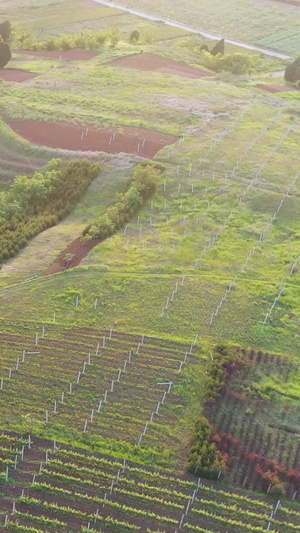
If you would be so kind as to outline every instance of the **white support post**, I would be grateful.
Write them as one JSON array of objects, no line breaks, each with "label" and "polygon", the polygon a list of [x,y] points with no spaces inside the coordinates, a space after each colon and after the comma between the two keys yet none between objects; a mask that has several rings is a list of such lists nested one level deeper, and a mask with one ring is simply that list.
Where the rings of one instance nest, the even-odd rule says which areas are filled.
[{"label": "white support post", "polygon": [[88,422],[89,421],[85,420],[83,432],[85,433],[87,430],[87,426]]}]

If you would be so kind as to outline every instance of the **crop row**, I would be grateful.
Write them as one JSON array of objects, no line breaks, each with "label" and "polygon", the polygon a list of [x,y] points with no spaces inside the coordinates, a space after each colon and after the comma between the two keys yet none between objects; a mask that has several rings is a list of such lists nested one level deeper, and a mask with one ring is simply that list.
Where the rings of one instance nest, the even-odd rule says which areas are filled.
[{"label": "crop row", "polygon": [[[16,470],[11,467],[8,482],[2,481],[2,489],[8,504],[7,509],[13,509],[12,515],[7,513],[7,529],[13,531],[35,531],[103,531],[124,532],[134,531],[172,533],[181,525],[186,530],[218,532],[227,519],[233,533],[240,531],[259,532],[265,530],[270,522],[273,531],[288,533],[299,531],[300,506],[293,506],[268,498],[260,498],[242,491],[227,488],[185,475],[175,475],[170,472],[141,467],[133,463],[51,442],[33,438]],[[21,442],[28,442],[28,437],[21,437]],[[15,493],[14,504],[10,498]]]}]

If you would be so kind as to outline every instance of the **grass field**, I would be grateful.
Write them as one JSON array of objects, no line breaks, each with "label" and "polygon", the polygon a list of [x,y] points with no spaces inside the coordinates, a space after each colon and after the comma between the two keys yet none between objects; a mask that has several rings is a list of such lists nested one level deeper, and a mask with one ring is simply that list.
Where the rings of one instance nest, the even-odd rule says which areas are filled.
[{"label": "grass field", "polygon": [[[59,20],[68,34],[90,23],[98,29],[116,19],[123,36],[117,47],[101,46],[98,57],[85,61],[15,55],[9,66],[39,74],[36,78],[19,84],[4,81],[0,86],[1,190],[6,190],[17,173],[30,173],[32,165],[41,170],[51,157],[85,157],[100,163],[102,172],[69,216],[62,222],[37,236],[13,259],[5,262],[0,273],[0,486],[0,521],[8,530],[35,533],[65,531],[173,533],[182,530],[203,533],[273,531],[279,533],[299,532],[299,417],[300,235],[299,231],[300,191],[299,140],[300,124],[296,92],[270,94],[256,87],[261,84],[275,84],[269,74],[270,62],[262,63],[260,73],[240,76],[224,73],[201,79],[190,79],[177,74],[113,67],[110,61],[144,51],[202,69],[195,39],[167,31],[155,24],[124,15],[78,3],[65,25],[63,8],[70,3],[60,1],[27,2],[26,18],[20,6],[16,11],[16,21],[23,21],[24,28],[39,28],[42,20],[50,19],[47,31],[60,32]],[[135,155],[74,152],[35,146],[16,135],[5,123],[9,118],[111,127],[136,126],[176,136],[175,143],[160,150],[153,159],[165,167],[154,194],[122,229],[93,248],[79,266],[47,276],[43,273],[92,220],[100,216],[124,189],[141,158]],[[193,424],[202,411],[215,425],[221,451],[230,455],[231,468],[215,484],[184,474]],[[204,406],[205,387],[216,343],[242,346],[246,368],[228,379],[222,396]],[[250,455],[255,453],[296,471],[287,491],[258,497],[244,488],[268,491],[254,476],[247,479],[250,459],[236,439],[244,440]],[[270,3],[259,3],[270,23],[263,38],[269,38],[283,12],[290,17],[297,9]],[[129,45],[129,26],[157,33],[153,44]],[[189,17],[188,2],[175,2],[172,18]],[[264,18],[256,17],[245,38],[255,41]],[[234,38],[236,14],[232,10],[226,31]],[[207,28],[219,3],[207,8]],[[250,3],[243,2],[242,17],[250,16]],[[141,0],[140,9],[157,9]],[[241,492],[227,483],[245,484]],[[34,441],[28,449],[28,433]],[[182,46],[182,39],[193,43]]]},{"label": "grass field", "polygon": [[[240,0],[236,1],[228,0],[219,0],[209,3],[204,0],[200,0],[196,4],[190,0],[173,0],[171,10],[167,4],[158,1],[152,2],[148,0],[130,0],[126,3],[120,0],[119,4],[131,7],[166,18],[182,22],[194,27],[250,43],[268,46],[272,49],[293,54],[300,51],[299,45],[295,50],[295,37],[299,24],[300,14],[299,7],[266,0]],[[286,40],[283,44],[280,38],[281,32],[286,32]],[[289,36],[286,31],[289,27]]]}]

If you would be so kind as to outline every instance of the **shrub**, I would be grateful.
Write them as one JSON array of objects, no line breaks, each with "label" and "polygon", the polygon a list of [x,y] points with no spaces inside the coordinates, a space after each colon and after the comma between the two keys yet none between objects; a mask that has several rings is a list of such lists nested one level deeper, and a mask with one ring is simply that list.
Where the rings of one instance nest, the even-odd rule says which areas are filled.
[{"label": "shrub", "polygon": [[188,459],[187,470],[192,473],[197,473],[206,477],[213,478],[218,477],[220,471],[225,471],[225,460],[221,453],[217,449],[216,444],[212,441],[213,429],[205,417],[200,417],[196,420],[191,440],[191,445]]},{"label": "shrub", "polygon": [[151,165],[144,166],[140,165],[135,169],[132,180],[129,183],[127,189],[124,193],[119,194],[119,201],[109,207],[105,213],[100,218],[89,224],[82,233],[84,237],[104,239],[112,235],[117,231],[137,213],[145,201],[155,192],[160,173],[158,169]]}]

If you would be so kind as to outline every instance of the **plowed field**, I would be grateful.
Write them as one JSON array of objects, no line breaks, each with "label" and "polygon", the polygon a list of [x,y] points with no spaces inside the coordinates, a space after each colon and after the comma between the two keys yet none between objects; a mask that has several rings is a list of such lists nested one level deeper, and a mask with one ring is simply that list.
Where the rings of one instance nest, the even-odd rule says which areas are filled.
[{"label": "plowed field", "polygon": [[162,57],[158,55],[145,53],[146,54],[136,54],[131,56],[118,59],[108,64],[109,66],[141,70],[144,71],[152,71],[195,79],[205,77],[210,77],[215,75],[210,72],[198,69],[176,61]]},{"label": "plowed field", "polygon": [[57,149],[64,149],[74,151],[100,151],[113,154],[121,153],[120,152],[139,155],[146,158],[152,158],[159,150],[177,141],[177,137],[151,130],[141,128],[121,126],[120,128],[112,126],[106,129],[96,129],[91,126],[84,127],[68,123],[64,123],[36,121],[28,121],[20,119],[8,120],[9,126],[18,134],[33,143],[41,146],[45,146]]}]

